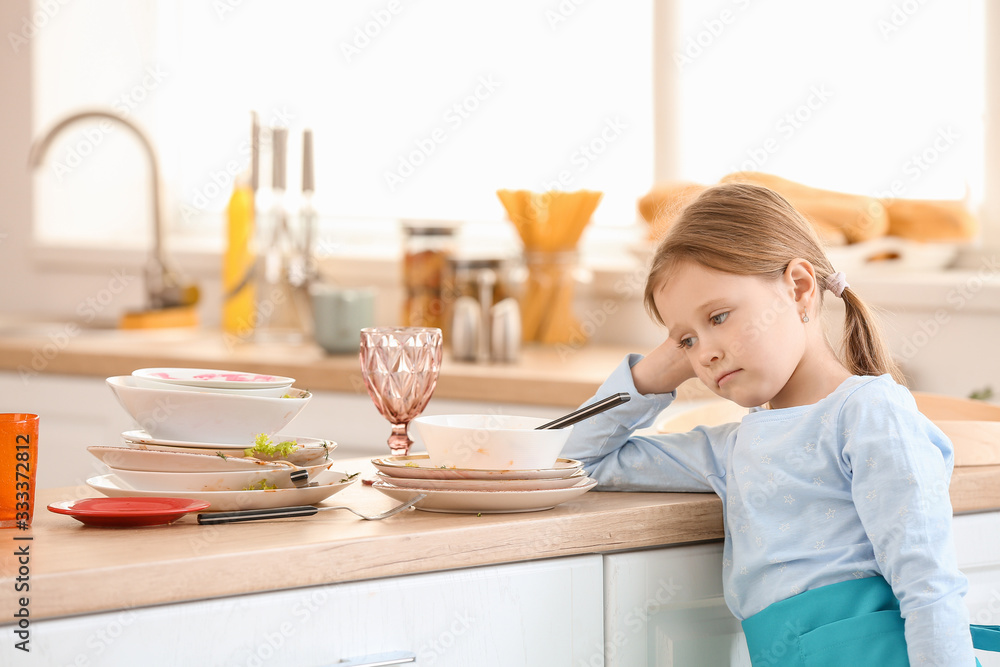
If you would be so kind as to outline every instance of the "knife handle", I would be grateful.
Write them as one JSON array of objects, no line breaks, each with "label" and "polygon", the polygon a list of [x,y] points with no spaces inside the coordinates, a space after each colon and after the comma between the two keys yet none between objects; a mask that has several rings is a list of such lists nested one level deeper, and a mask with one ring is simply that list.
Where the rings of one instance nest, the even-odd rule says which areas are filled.
[{"label": "knife handle", "polygon": [[309,505],[277,508],[253,509],[213,513],[201,513],[197,515],[197,523],[204,525],[210,525],[252,521],[256,520],[282,518],[311,516],[318,512],[319,508]]}]

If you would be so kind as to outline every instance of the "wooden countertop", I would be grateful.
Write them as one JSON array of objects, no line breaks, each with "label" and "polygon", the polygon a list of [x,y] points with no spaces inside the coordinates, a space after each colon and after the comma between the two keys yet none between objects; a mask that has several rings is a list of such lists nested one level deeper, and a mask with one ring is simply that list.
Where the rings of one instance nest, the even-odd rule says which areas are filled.
[{"label": "wooden countertop", "polygon": [[[411,510],[382,521],[364,521],[345,511],[328,511],[310,517],[214,526],[199,526],[192,514],[168,526],[140,528],[93,528],[45,509],[50,502],[99,495],[88,487],[40,490],[35,501],[34,526],[28,531],[0,531],[0,609],[15,609],[14,577],[18,569],[15,549],[29,546],[30,609],[33,620],[297,587],[562,556],[683,544],[722,538],[722,506],[715,494],[592,492],[550,510],[530,513],[486,515],[433,513]],[[1000,466],[956,468],[950,492],[956,513],[1000,508]],[[327,500],[323,505],[348,505],[361,511],[376,513],[396,503],[372,488],[357,483]],[[373,470],[366,460],[341,461],[344,471]]]},{"label": "wooden countertop", "polygon": [[[73,332],[65,325],[45,333],[29,330],[8,329],[0,334],[0,369],[22,373],[47,373],[103,377],[129,374],[137,368],[167,366],[235,369],[295,377],[298,386],[315,391],[365,393],[357,355],[328,355],[312,342],[299,345],[270,344],[261,345],[235,341],[214,330],[102,331]],[[631,349],[616,347],[586,345],[581,347],[525,345],[519,362],[511,364],[481,364],[458,362],[446,356],[434,397],[505,403],[576,407],[591,397],[603,381]],[[688,382],[682,388],[680,399],[711,396],[702,383]]]}]

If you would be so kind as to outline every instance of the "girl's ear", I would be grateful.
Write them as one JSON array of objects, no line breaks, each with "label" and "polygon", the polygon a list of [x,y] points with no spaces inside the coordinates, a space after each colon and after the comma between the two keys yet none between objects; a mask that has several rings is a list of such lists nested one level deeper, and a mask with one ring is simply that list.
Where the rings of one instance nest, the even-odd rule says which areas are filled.
[{"label": "girl's ear", "polygon": [[813,265],[808,260],[797,258],[790,261],[784,273],[783,280],[794,300],[803,311],[809,311],[817,294],[817,281]]}]

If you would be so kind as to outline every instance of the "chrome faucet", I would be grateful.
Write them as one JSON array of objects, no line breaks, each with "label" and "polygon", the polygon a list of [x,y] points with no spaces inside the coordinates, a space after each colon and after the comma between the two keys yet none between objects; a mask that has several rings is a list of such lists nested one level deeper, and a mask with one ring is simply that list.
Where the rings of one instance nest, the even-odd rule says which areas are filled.
[{"label": "chrome faucet", "polygon": [[161,181],[158,157],[154,147],[148,136],[138,125],[115,113],[100,109],[88,109],[71,114],[58,122],[33,143],[29,156],[29,166],[34,169],[40,166],[49,147],[56,136],[69,125],[81,120],[95,118],[107,119],[124,126],[138,139],[145,151],[149,160],[152,196],[154,243],[152,255],[145,271],[145,282],[149,309],[157,310],[172,307],[194,305],[198,299],[198,288],[194,284],[184,282],[178,273],[171,266],[164,252],[161,195]]}]

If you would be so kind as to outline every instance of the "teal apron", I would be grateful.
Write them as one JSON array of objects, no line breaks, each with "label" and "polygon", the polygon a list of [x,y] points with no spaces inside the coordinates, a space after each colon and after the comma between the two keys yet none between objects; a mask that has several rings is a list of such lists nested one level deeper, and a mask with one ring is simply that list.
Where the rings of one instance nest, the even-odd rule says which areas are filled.
[{"label": "teal apron", "polygon": [[[876,665],[883,667],[909,667],[904,631],[904,622],[900,614],[898,601],[888,583],[881,576],[850,580],[814,589],[773,604],[742,622],[753,667],[838,667],[844,665]],[[1000,652],[1000,626],[972,625],[971,630],[974,648]]]}]

